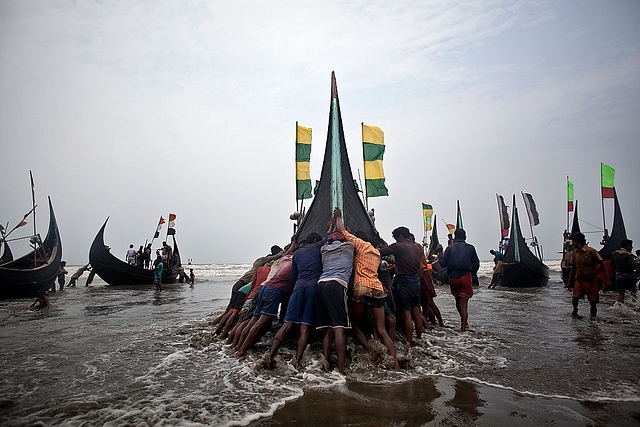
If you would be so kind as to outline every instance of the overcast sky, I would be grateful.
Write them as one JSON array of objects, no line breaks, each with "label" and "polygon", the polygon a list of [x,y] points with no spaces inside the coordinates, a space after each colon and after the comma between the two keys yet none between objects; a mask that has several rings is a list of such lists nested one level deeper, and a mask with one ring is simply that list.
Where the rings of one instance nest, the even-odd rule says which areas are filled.
[{"label": "overcast sky", "polygon": [[[295,209],[294,152],[295,122],[313,129],[311,178],[319,178],[328,127],[331,70],[336,72],[345,135],[354,176],[362,175],[361,122],[380,127],[385,133],[386,152],[384,166],[389,196],[370,199],[381,235],[391,243],[391,229],[405,224],[420,240],[423,236],[421,202],[433,204],[441,237],[447,237],[443,221],[455,222],[455,200],[460,200],[468,241],[476,246],[481,259],[488,259],[500,236],[495,193],[502,194],[509,203],[516,193],[524,234],[530,235],[520,191],[532,193],[542,221],[534,230],[548,259],[557,258],[566,221],[566,176],[573,181],[587,238],[598,250],[603,220],[600,192],[600,161],[617,168],[615,181],[629,236],[640,248],[640,1],[273,1],[122,1],[116,2],[0,1],[0,168],[2,172],[0,223],[15,225],[31,207],[29,169],[35,177],[39,231],[47,231],[46,195],[52,198],[62,236],[65,259],[71,264],[87,263],[90,244],[105,219],[110,216],[104,241],[122,258],[131,242],[137,247],[152,237],[160,215],[176,214],[176,235],[183,257],[198,263],[250,262],[267,252],[272,244],[287,244],[293,229],[289,216]],[[610,228],[612,202],[605,202],[606,220]],[[16,256],[27,251],[15,244]]]}]

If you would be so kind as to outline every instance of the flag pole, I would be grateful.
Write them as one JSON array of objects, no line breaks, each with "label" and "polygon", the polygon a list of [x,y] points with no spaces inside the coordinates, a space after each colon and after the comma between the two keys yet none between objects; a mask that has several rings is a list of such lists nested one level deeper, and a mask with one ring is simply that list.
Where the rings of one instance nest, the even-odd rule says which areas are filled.
[{"label": "flag pole", "polygon": [[[297,169],[297,141],[298,125],[298,121],[296,121],[295,137],[294,146],[294,163]],[[300,208],[298,204],[298,199],[297,178],[297,170],[298,169],[294,170],[294,178],[296,178],[296,182],[294,187],[296,203],[296,212],[300,212]],[[294,225],[294,233],[295,231],[295,223]]]},{"label": "flag pole", "polygon": [[[365,185],[363,189],[363,193],[365,201],[365,208],[368,216],[369,209],[368,202],[368,198],[366,186],[366,171],[365,174]],[[364,160],[364,122],[361,122],[361,130],[363,149],[363,168],[365,167]]]}]

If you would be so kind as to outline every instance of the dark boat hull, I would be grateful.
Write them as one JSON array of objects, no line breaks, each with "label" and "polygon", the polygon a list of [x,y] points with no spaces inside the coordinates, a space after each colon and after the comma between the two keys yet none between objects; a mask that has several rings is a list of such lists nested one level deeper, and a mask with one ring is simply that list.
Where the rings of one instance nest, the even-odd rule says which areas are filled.
[{"label": "dark boat hull", "polygon": [[0,299],[29,297],[33,297],[50,289],[56,280],[62,258],[62,245],[53,208],[49,198],[50,218],[49,229],[46,237],[39,249],[47,255],[40,265],[34,265],[35,251],[30,252],[22,257],[0,265]]},{"label": "dark boat hull", "polygon": [[500,279],[499,286],[524,288],[533,287],[542,287],[547,285],[549,280],[549,272],[548,267],[541,263],[539,265],[531,266],[519,261],[518,263],[506,265],[504,270],[504,274]]},{"label": "dark boat hull", "polygon": [[533,254],[528,247],[522,234],[519,222],[518,213],[514,196],[513,205],[513,216],[511,224],[510,241],[509,245],[501,262],[504,267],[504,272],[499,277],[498,286],[517,288],[539,287],[546,286],[549,280],[549,272],[548,267]]},{"label": "dark boat hull", "polygon": [[[96,236],[90,248],[89,259],[92,269],[100,278],[110,285],[152,285],[154,282],[154,271],[131,265],[114,256],[106,247],[104,243],[104,232],[108,219],[107,219]],[[163,272],[162,283],[167,284],[175,283],[178,276],[177,268],[180,264],[180,258],[177,246],[174,239],[174,246],[177,257],[177,262],[172,270]]]}]

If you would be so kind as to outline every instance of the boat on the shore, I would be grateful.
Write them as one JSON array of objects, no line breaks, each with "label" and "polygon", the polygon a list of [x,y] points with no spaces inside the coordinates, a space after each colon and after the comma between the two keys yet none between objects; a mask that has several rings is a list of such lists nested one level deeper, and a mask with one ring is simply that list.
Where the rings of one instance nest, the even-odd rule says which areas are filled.
[{"label": "boat on the shore", "polygon": [[498,264],[498,269],[502,268],[502,272],[498,271],[499,275],[498,286],[523,288],[530,287],[538,287],[547,286],[549,279],[549,269],[542,261],[539,256],[532,253],[527,244],[521,230],[519,221],[518,212],[514,194],[512,213],[510,235],[509,243],[502,259]]},{"label": "boat on the shore", "polygon": [[352,173],[346,146],[342,121],[335,72],[331,73],[331,97],[328,130],[323,163],[321,174],[314,198],[297,228],[296,237],[298,244],[305,240],[309,234],[313,232],[323,235],[327,232],[327,223],[332,220],[334,207],[341,208],[344,223],[354,232],[362,232],[370,239],[377,235],[373,222],[366,209],[359,195]]},{"label": "boat on the shore", "polygon": [[[113,255],[104,242],[104,233],[109,217],[107,219],[95,237],[90,249],[89,256],[89,261],[93,271],[109,285],[152,285],[154,282],[154,271],[129,264]],[[168,284],[175,283],[178,276],[178,272],[181,265],[180,253],[175,239],[175,235],[172,235],[173,241],[173,258],[172,267],[168,268],[163,271],[162,284]]]},{"label": "boat on the shore", "polygon": [[62,246],[56,219],[51,201],[49,197],[49,213],[50,217],[48,231],[44,241],[40,241],[39,235],[35,234],[32,238],[34,249],[26,255],[4,263],[0,265],[0,299],[27,297],[33,297],[50,289],[54,284],[61,265],[62,255]]}]

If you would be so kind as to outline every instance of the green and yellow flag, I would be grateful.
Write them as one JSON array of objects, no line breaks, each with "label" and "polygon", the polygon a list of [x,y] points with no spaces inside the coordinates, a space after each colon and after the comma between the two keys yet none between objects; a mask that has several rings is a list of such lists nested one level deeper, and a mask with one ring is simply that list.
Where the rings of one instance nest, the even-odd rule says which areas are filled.
[{"label": "green and yellow flag", "polygon": [[426,232],[432,230],[432,223],[433,209],[431,205],[429,204],[422,203],[424,230]]},{"label": "green and yellow flag", "polygon": [[312,133],[312,129],[307,127],[299,126],[296,122],[296,181],[297,189],[296,191],[297,199],[308,199],[312,197],[312,188],[310,176],[310,160]]},{"label": "green and yellow flag", "polygon": [[362,122],[362,132],[365,182],[366,192],[366,197],[388,196],[388,191],[385,185],[385,180],[382,162],[385,150],[384,139],[384,133],[379,127],[364,125]]}]

